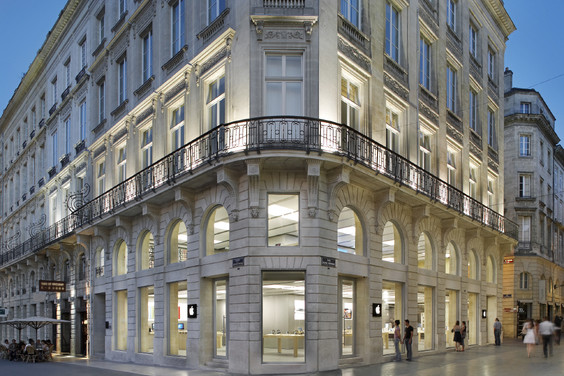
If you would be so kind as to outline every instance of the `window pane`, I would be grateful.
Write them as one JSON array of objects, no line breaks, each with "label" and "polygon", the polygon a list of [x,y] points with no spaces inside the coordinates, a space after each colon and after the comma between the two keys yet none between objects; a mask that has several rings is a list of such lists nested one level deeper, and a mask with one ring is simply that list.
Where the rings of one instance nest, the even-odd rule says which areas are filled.
[{"label": "window pane", "polygon": [[295,246],[299,245],[299,195],[288,195],[270,194],[268,197],[268,246]]},{"label": "window pane", "polygon": [[383,354],[395,354],[394,339],[394,330],[395,320],[400,320],[400,328],[403,328],[403,313],[402,304],[403,300],[402,295],[402,284],[393,282],[383,281],[382,288],[382,301],[383,305],[382,320]]},{"label": "window pane", "polygon": [[262,285],[263,355],[263,362],[284,362],[293,363],[305,361],[305,299],[305,274],[301,272],[264,272]]},{"label": "window pane", "polygon": [[214,282],[214,330],[212,334],[214,339],[215,356],[225,358],[227,355],[227,313],[226,309],[227,287],[227,282],[224,280],[220,280]]},{"label": "window pane", "polygon": [[281,106],[283,102],[282,101],[282,83],[278,82],[273,83],[267,83],[266,86],[267,95],[266,96],[267,100],[266,107],[267,105],[266,112],[267,116],[282,115],[283,113]]},{"label": "window pane", "polygon": [[140,340],[139,347],[139,352],[146,353],[153,353],[154,348],[153,344],[154,334],[154,324],[155,320],[154,313],[154,286],[139,288],[140,315],[139,320],[139,334]]},{"label": "window pane", "polygon": [[298,116],[302,115],[302,86],[301,82],[291,82],[286,84],[286,108],[285,115],[293,115]]},{"label": "window pane", "polygon": [[169,313],[168,354],[171,355],[186,356],[187,328],[187,282],[183,281],[183,282],[169,283]]},{"label": "window pane", "polygon": [[290,77],[301,77],[302,73],[301,56],[286,56],[286,72],[285,76]]},{"label": "window pane", "polygon": [[266,75],[269,76],[273,76],[278,77],[282,76],[282,56],[270,55],[266,57]]}]

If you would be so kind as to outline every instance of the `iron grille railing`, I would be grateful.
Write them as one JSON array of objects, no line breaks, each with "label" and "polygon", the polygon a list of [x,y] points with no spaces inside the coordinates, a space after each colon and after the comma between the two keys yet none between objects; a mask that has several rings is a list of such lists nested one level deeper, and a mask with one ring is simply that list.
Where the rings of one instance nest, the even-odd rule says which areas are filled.
[{"label": "iron grille railing", "polygon": [[307,152],[327,153],[343,156],[348,159],[432,199],[486,226],[517,240],[518,228],[516,224],[406,159],[355,130],[344,125],[312,118],[294,117],[261,117],[220,125],[180,148],[75,210],[72,214],[2,255],[0,265],[37,250],[73,233],[76,228],[89,224],[121,207],[134,203],[164,185],[175,183],[176,179],[189,174],[213,161],[237,153],[259,152],[263,150],[301,150]]}]

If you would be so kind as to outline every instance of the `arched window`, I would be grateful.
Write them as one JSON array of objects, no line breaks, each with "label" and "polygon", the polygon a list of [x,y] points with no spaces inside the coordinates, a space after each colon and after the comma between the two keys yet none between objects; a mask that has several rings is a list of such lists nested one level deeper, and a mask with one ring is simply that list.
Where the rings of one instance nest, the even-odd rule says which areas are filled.
[{"label": "arched window", "polygon": [[223,206],[217,206],[211,213],[208,219],[206,229],[206,247],[207,255],[212,255],[218,253],[224,252],[229,250],[229,227],[230,229],[228,213]]},{"label": "arched window", "polygon": [[491,255],[487,257],[486,266],[486,282],[491,283],[496,283],[496,279],[495,262],[492,256]]},{"label": "arched window", "polygon": [[104,275],[104,267],[105,255],[105,251],[103,248],[99,248],[96,253],[96,268],[95,273],[96,277],[100,277]]},{"label": "arched window", "polygon": [[85,280],[86,278],[87,268],[87,264],[86,257],[84,253],[82,253],[79,258],[78,273],[78,280],[81,281]]},{"label": "arched window", "polygon": [[403,263],[402,243],[400,234],[396,226],[391,222],[387,222],[384,228],[383,234],[382,251],[382,257],[383,261],[393,262],[398,263]]},{"label": "arched window", "polygon": [[124,240],[119,240],[116,244],[114,250],[115,258],[114,271],[114,275],[122,275],[127,273],[127,258],[128,260],[127,253],[128,253],[126,244]]},{"label": "arched window", "polygon": [[468,278],[473,279],[479,279],[478,266],[479,265],[478,261],[477,256],[474,250],[470,250],[468,254]]},{"label": "arched window", "polygon": [[350,253],[359,255],[363,255],[363,235],[362,226],[358,217],[352,209],[345,207],[341,212],[338,220],[337,247],[340,252]]},{"label": "arched window", "polygon": [[69,283],[70,283],[71,277],[70,273],[71,275],[70,261],[71,260],[67,259],[64,261],[63,268],[63,278],[64,282]]},{"label": "arched window", "polygon": [[418,268],[432,270],[434,269],[434,251],[433,247],[429,238],[425,233],[421,233],[419,237],[418,244]]},{"label": "arched window", "polygon": [[173,225],[170,233],[169,244],[169,253],[168,251],[169,258],[168,262],[171,263],[182,262],[187,260],[187,230],[185,225],[183,221],[179,221]]},{"label": "arched window", "polygon": [[445,255],[445,273],[453,275],[459,275],[459,269],[458,265],[459,263],[458,250],[451,241],[447,247]]},{"label": "arched window", "polygon": [[525,272],[521,272],[519,276],[519,288],[522,289],[529,289],[530,283],[530,277],[529,273]]},{"label": "arched window", "polygon": [[141,240],[138,245],[140,260],[139,266],[140,270],[150,269],[154,268],[154,238],[150,232],[145,232],[142,236]]}]

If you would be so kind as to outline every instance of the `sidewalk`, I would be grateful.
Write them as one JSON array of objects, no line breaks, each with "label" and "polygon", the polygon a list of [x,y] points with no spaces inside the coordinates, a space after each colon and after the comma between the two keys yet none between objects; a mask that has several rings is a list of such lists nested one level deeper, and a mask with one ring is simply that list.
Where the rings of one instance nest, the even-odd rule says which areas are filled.
[{"label": "sidewalk", "polygon": [[[521,341],[506,339],[504,345],[497,347],[492,345],[479,347],[471,347],[464,352],[450,352],[426,356],[421,354],[412,361],[390,362],[376,365],[345,368],[341,370],[317,373],[308,375],[329,376],[376,376],[380,375],[411,376],[439,376],[443,375],[470,376],[480,375],[503,376],[528,375],[556,376],[564,375],[564,343],[560,346],[554,346],[553,356],[545,359],[542,353],[542,345],[536,346],[534,357],[527,358],[526,347]],[[128,363],[120,363],[101,360],[91,360],[69,357],[57,357],[56,362],[65,363],[108,371],[123,372],[137,375],[154,376],[223,376],[231,374],[220,370],[189,370],[169,367],[151,366]]]}]

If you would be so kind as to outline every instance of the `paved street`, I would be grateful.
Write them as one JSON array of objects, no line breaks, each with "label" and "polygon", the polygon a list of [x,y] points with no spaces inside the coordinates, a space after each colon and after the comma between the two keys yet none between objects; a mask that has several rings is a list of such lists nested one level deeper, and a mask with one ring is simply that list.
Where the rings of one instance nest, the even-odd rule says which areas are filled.
[{"label": "paved street", "polygon": [[[560,347],[554,346],[554,356],[546,359],[542,356],[542,346],[537,346],[535,357],[527,358],[525,345],[517,341],[507,340],[501,347],[489,346],[472,348],[462,353],[451,352],[439,355],[421,356],[410,362],[388,363],[367,367],[348,368],[338,371],[319,373],[318,376],[389,376],[393,375],[402,376],[439,376],[443,375],[470,376],[501,376],[532,375],[536,374],[544,376],[560,375],[564,374],[564,345]],[[85,376],[95,375],[114,376],[128,375],[163,376],[225,376],[229,374],[217,371],[183,370],[174,368],[146,366],[102,361],[96,361],[66,357],[59,357],[55,362],[32,364],[0,360],[0,373],[12,376],[27,376],[31,375],[54,376],[76,375]]]}]

